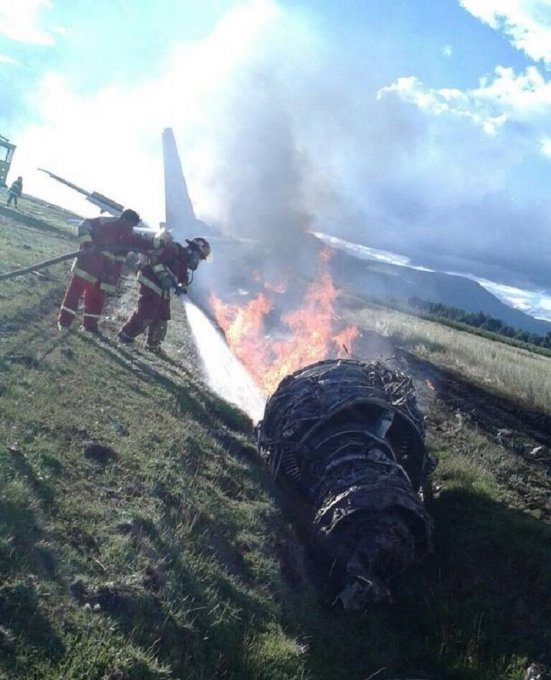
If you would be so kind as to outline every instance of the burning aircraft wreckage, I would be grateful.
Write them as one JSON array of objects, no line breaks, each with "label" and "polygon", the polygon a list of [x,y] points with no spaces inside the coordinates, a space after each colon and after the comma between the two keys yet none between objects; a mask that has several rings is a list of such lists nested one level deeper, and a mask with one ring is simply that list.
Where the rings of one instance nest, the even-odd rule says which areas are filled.
[{"label": "burning aircraft wreckage", "polygon": [[[266,394],[281,380],[266,404],[263,418],[257,426],[257,447],[278,481],[285,482],[306,502],[309,534],[325,559],[327,576],[336,587],[337,599],[347,611],[360,611],[372,604],[392,601],[391,586],[413,561],[431,551],[432,521],[424,506],[422,492],[436,463],[425,448],[423,417],[417,407],[412,379],[380,362],[363,362],[352,358],[316,361],[315,356],[327,356],[326,344],[331,340],[336,347],[349,346],[357,330],[351,327],[329,338],[332,315],[326,306],[336,295],[327,271],[322,272],[323,294],[309,285],[297,295],[323,314],[314,320],[315,333],[307,339],[275,343],[280,350],[270,354],[269,363],[278,370],[268,377],[268,364],[259,360],[255,378],[265,377],[262,386]],[[205,280],[203,290],[194,291],[194,300],[218,323],[224,314],[213,312],[213,289],[232,296],[244,280],[251,285],[251,276],[235,263],[248,263],[247,272],[266,259],[256,243],[225,238],[194,216],[172,130],[163,132],[166,216],[165,226],[178,237],[198,232],[224,244],[225,276],[216,265],[217,277]],[[46,170],[51,177],[86,195],[88,200],[111,214],[120,214],[121,205],[96,192],[92,194]],[[301,258],[300,270],[306,283],[316,277],[305,268],[309,262],[323,261],[319,244],[312,236],[301,244],[310,250],[309,257]],[[253,368],[245,360],[260,343],[257,336],[239,350],[235,342],[228,344],[249,369]],[[280,327],[280,314],[268,304],[262,320]],[[301,313],[281,317],[287,326],[303,322]],[[224,313],[237,310],[237,305],[218,303]],[[314,335],[318,342],[323,329],[322,348],[314,347]],[[256,285],[261,294],[252,304],[263,301],[262,285]],[[289,301],[280,293],[280,306],[287,307]],[[285,360],[298,357],[294,370]],[[222,331],[228,331],[227,323],[218,324]]]},{"label": "burning aircraft wreckage", "polygon": [[423,418],[417,407],[412,381],[409,377],[391,370],[382,363],[344,359],[321,361],[298,370],[284,378],[267,402],[263,419],[257,427],[258,449],[268,463],[275,478],[286,481],[306,502],[311,512],[311,533],[328,566],[328,575],[337,589],[337,599],[347,611],[360,611],[371,604],[390,602],[392,582],[415,560],[431,550],[432,521],[425,508],[421,493],[436,463],[425,448]]}]

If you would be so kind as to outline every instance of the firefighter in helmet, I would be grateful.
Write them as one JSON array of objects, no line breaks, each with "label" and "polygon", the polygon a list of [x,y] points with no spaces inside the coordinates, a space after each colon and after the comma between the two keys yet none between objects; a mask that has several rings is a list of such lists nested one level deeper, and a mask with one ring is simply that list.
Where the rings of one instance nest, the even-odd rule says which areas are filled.
[{"label": "firefighter in helmet", "polygon": [[80,297],[84,300],[83,329],[93,333],[99,333],[98,324],[101,317],[106,295],[115,292],[128,252],[133,250],[140,251],[150,250],[164,245],[162,240],[135,233],[132,229],[141,221],[138,213],[131,209],[125,209],[119,217],[102,217],[85,219],[79,226],[77,232],[80,245],[80,251],[72,266],[71,275],[58,317],[58,327],[62,331],[70,326],[77,314]]},{"label": "firefighter in helmet", "polygon": [[171,239],[170,232],[163,230],[156,235],[166,244],[162,247],[142,257],[138,275],[139,288],[137,305],[133,313],[118,334],[119,341],[125,344],[131,344],[136,337],[147,330],[146,349],[157,354],[161,352],[161,345],[166,336],[168,323],[171,317],[170,310],[171,289],[178,295],[184,294],[192,280],[192,272],[196,270],[201,261],[207,260],[211,253],[211,246],[205,238],[197,237],[187,241],[185,246]]}]

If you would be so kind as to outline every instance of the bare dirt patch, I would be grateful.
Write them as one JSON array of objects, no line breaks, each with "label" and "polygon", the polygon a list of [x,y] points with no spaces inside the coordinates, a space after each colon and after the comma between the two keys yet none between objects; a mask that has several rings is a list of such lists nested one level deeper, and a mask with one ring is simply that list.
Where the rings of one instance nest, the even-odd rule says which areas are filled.
[{"label": "bare dirt patch", "polygon": [[527,410],[514,401],[495,394],[466,381],[454,374],[393,345],[388,339],[373,331],[363,330],[355,343],[355,355],[360,357],[379,358],[412,377],[415,385],[419,404],[426,417],[427,434],[453,453],[464,455],[474,455],[468,448],[464,435],[468,429],[485,437],[488,447],[498,447],[511,457],[511,469],[501,475],[501,480],[511,493],[511,504],[520,509],[527,510],[544,520],[551,521],[551,418],[549,414]]}]

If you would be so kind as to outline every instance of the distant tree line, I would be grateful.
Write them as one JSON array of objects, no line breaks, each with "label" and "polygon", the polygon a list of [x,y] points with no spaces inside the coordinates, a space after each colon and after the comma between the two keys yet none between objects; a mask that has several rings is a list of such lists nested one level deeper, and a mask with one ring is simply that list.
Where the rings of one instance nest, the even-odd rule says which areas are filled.
[{"label": "distant tree line", "polygon": [[539,335],[510,326],[500,320],[480,312],[473,313],[439,303],[428,302],[416,297],[410,297],[407,302],[408,307],[414,310],[418,310],[438,320],[446,320],[476,328],[491,334],[495,334],[509,338],[521,343],[551,350],[551,331],[544,336]]}]

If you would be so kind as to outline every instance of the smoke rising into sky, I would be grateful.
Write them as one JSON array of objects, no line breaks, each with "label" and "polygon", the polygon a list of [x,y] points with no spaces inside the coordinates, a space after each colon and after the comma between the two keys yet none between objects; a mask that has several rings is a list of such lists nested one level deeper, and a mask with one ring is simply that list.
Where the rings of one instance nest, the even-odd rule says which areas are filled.
[{"label": "smoke rising into sky", "polygon": [[307,230],[321,231],[407,255],[419,264],[494,278],[503,283],[551,290],[551,202],[548,189],[551,177],[551,48],[549,15],[536,0],[477,3],[461,0],[407,0],[397,3],[260,0],[208,3],[168,1],[159,12],[147,0],[139,5],[98,2],[95,20],[71,3],[21,0],[16,11],[9,2],[1,0],[0,85],[8,94],[0,106],[0,131],[18,145],[12,173],[24,175],[26,191],[50,200],[75,201],[35,169],[40,166],[137,208],[153,225],[163,218],[161,131],[173,126],[197,216],[237,235],[267,241],[272,249],[290,249]]}]

